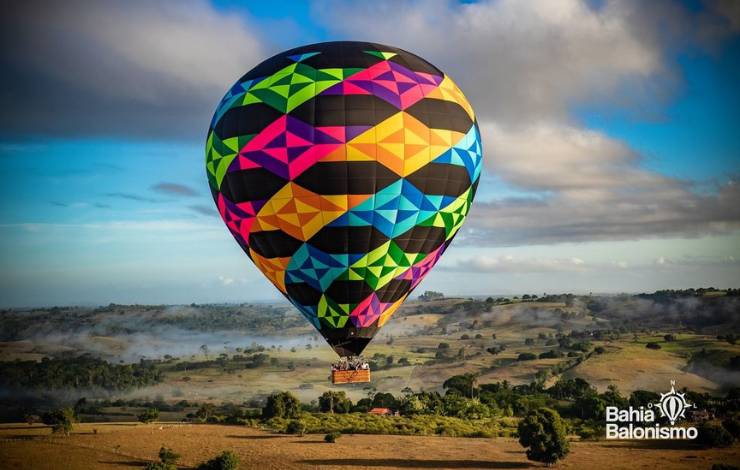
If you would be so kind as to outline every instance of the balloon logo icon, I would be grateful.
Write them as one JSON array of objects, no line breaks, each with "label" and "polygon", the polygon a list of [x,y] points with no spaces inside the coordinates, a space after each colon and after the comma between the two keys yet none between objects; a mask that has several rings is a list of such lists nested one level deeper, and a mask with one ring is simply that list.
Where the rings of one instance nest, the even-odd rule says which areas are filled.
[{"label": "balloon logo icon", "polygon": [[220,215],[234,238],[254,264],[321,334],[340,356],[358,356],[445,252],[469,212],[479,180],[482,163],[482,145],[473,108],[453,80],[427,61],[400,49],[375,43],[353,42],[329,42],[295,48],[266,60],[240,78],[228,91],[215,111],[208,133],[206,147],[206,173]]},{"label": "balloon logo icon", "polygon": [[671,384],[672,386],[670,392],[661,395],[660,401],[656,406],[660,411],[662,416],[668,419],[671,425],[675,425],[675,422],[680,418],[685,418],[685,410],[693,407],[685,400],[685,394],[676,392],[675,389],[675,384],[672,380]]}]

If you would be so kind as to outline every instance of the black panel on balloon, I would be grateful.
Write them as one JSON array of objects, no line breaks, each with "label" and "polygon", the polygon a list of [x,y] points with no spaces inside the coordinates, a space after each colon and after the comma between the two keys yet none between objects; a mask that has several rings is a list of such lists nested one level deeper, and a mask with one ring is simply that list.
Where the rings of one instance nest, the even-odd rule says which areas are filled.
[{"label": "black panel on balloon", "polygon": [[253,250],[265,258],[286,257],[292,256],[295,252],[304,242],[296,239],[280,230],[270,231],[252,232],[249,237],[249,245]]},{"label": "black panel on balloon", "polygon": [[359,280],[335,280],[325,292],[327,296],[339,304],[358,304],[374,292],[373,288],[363,281]]},{"label": "black panel on balloon", "polygon": [[[441,76],[443,76],[443,72],[432,65],[402,50],[399,54],[388,60],[395,62],[413,71],[431,74]],[[381,49],[379,50],[385,50],[381,48],[387,47],[379,44],[375,46]]]},{"label": "black panel on balloon", "polygon": [[429,163],[405,178],[421,191],[426,194],[454,196],[458,196],[464,193],[471,185],[468,172],[465,167],[441,163]]},{"label": "black panel on balloon", "polygon": [[232,108],[225,112],[214,128],[214,131],[221,140],[233,137],[259,133],[266,127],[284,114],[265,103],[254,103],[246,106],[240,106]]},{"label": "black panel on balloon", "polygon": [[430,128],[437,129],[447,129],[463,133],[467,133],[473,125],[473,122],[465,110],[459,104],[443,100],[430,98],[426,98],[419,101],[405,111],[410,114]]},{"label": "black panel on balloon", "polygon": [[251,201],[266,200],[270,198],[288,183],[284,179],[269,171],[263,168],[255,168],[253,169],[241,170],[226,173],[222,182],[220,190],[231,202],[238,203]]},{"label": "black panel on balloon", "polygon": [[323,195],[366,194],[373,194],[399,180],[399,176],[381,164],[375,161],[344,161],[340,162],[319,162],[310,167],[293,181],[304,188]]},{"label": "black panel on balloon", "polygon": [[430,253],[444,243],[446,236],[446,231],[444,227],[424,226],[415,226],[406,232],[392,239],[405,253]]},{"label": "black panel on balloon", "polygon": [[381,302],[386,303],[391,303],[401,299],[409,290],[411,286],[411,281],[404,279],[393,279],[377,291],[376,294]]},{"label": "black panel on balloon", "polygon": [[384,100],[373,95],[325,95],[321,94],[302,104],[288,113],[292,116],[315,127],[336,126],[363,126],[372,127],[400,111],[396,107]]},{"label": "black panel on balloon", "polygon": [[302,305],[317,305],[321,297],[322,293],[316,290],[307,283],[300,282],[298,283],[286,283],[286,287],[287,293],[293,300]]},{"label": "black panel on balloon", "polygon": [[[304,60],[303,62],[317,69],[326,68],[367,68],[383,59],[363,52],[363,50],[373,49],[370,44],[364,43],[342,43],[338,48],[325,49],[321,54],[316,55]],[[315,50],[306,49],[306,52],[314,52]]]},{"label": "black panel on balloon", "polygon": [[357,328],[350,324],[351,319],[346,327],[340,328],[321,328],[320,333],[338,354],[343,357],[360,355],[377,331],[378,327],[374,326],[363,328]]},{"label": "black panel on balloon", "polygon": [[387,242],[389,238],[372,226],[325,226],[308,241],[310,245],[324,252],[332,254],[343,254],[366,253],[375,249]]}]

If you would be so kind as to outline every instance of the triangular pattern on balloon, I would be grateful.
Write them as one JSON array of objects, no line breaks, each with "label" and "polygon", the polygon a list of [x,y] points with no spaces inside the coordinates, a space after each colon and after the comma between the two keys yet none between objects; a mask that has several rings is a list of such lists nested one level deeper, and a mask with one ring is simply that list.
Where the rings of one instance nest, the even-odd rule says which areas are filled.
[{"label": "triangular pattern on balloon", "polygon": [[359,94],[374,95],[392,104],[399,109],[405,109],[422,99],[436,88],[442,82],[442,77],[420,72],[415,72],[397,63],[388,60],[384,60],[362,71],[353,74],[339,83],[327,89],[324,94],[350,95]]}]

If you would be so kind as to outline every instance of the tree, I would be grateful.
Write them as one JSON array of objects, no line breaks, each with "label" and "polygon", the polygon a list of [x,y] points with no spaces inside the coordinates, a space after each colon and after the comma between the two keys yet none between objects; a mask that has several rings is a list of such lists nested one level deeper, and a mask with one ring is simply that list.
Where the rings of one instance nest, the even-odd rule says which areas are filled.
[{"label": "tree", "polygon": [[519,443],[527,449],[526,454],[528,459],[545,463],[549,466],[566,456],[569,451],[569,445],[567,440],[566,427],[560,416],[555,410],[548,408],[541,408],[530,411],[524,419],[518,424]]},{"label": "tree", "polygon": [[73,408],[65,407],[46,413],[42,417],[42,421],[43,423],[51,426],[53,433],[69,436],[73,428],[73,426],[76,420]]},{"label": "tree", "polygon": [[307,427],[303,420],[297,419],[299,420],[291,420],[288,424],[286,428],[286,433],[291,434],[297,434],[301,436],[305,434]]},{"label": "tree", "polygon": [[143,423],[150,423],[159,419],[159,409],[151,407],[146,409],[142,413],[137,416],[138,420]]},{"label": "tree", "polygon": [[263,419],[269,419],[274,417],[289,418],[298,418],[300,415],[300,403],[298,399],[289,392],[277,392],[279,393],[274,393],[268,397],[265,405],[262,410],[262,415]]},{"label": "tree", "polygon": [[207,421],[216,414],[216,405],[209,403],[205,403],[198,409],[195,416],[204,421]]},{"label": "tree", "polygon": [[233,451],[225,451],[212,459],[200,464],[197,468],[197,470],[238,470],[240,458]]},{"label": "tree", "polygon": [[444,298],[444,297],[443,293],[438,292],[434,291],[427,291],[423,294],[419,296],[419,300],[423,301],[427,301],[436,300]]},{"label": "tree", "polygon": [[698,428],[698,442],[706,447],[727,447],[733,444],[734,438],[721,424],[714,422],[703,422]]},{"label": "tree", "polygon": [[466,410],[468,406],[468,400],[463,396],[456,393],[447,393],[443,399],[444,414],[445,416],[460,417],[464,417]]},{"label": "tree", "polygon": [[475,390],[476,378],[475,374],[469,373],[460,375],[456,375],[449,378],[443,383],[443,387],[448,393],[456,393],[464,396],[473,397]]},{"label": "tree", "polygon": [[647,407],[651,404],[656,403],[660,400],[660,394],[651,391],[641,390],[636,390],[631,393],[629,400],[629,405],[635,408],[643,407]]},{"label": "tree", "polygon": [[404,398],[399,407],[399,411],[401,415],[406,416],[412,416],[423,413],[424,409],[424,405],[417,395],[412,395]]},{"label": "tree", "polygon": [[359,400],[358,400],[354,407],[353,407],[352,411],[357,412],[367,412],[372,408],[372,404],[373,400],[370,398],[363,398]]},{"label": "tree", "polygon": [[601,419],[604,417],[606,405],[605,401],[596,394],[587,394],[576,399],[574,406],[577,411],[578,409],[579,416],[583,419]]},{"label": "tree", "polygon": [[398,409],[398,402],[394,396],[390,393],[379,392],[375,394],[373,398],[372,407],[381,408],[388,408],[394,411]]},{"label": "tree", "polygon": [[318,398],[319,409],[321,412],[338,413],[350,413],[352,406],[350,399],[346,395],[344,391],[334,392],[336,391],[326,391]]}]

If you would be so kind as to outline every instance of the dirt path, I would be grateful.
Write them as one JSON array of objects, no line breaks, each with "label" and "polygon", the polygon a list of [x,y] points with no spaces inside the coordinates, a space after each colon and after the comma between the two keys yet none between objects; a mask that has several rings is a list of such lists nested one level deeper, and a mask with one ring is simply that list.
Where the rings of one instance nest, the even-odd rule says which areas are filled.
[{"label": "dirt path", "polygon": [[[114,424],[80,424],[70,438],[50,437],[48,428],[40,426],[0,425],[0,469],[125,469],[142,468],[148,461],[155,459],[160,446],[164,445],[181,454],[182,468],[191,467],[227,449],[239,454],[243,469],[257,468],[261,470],[298,469],[422,469],[464,468],[468,469],[531,468],[540,466],[526,460],[523,450],[514,439],[473,439],[437,437],[351,435],[341,437],[336,444],[324,444],[323,436],[313,435],[301,437],[271,434],[238,426],[118,423]],[[572,443],[572,453],[557,467],[572,469],[632,469],[636,468],[709,469],[713,463],[730,463],[740,466],[740,446],[717,450],[706,450],[689,447],[684,443],[667,443],[649,446],[641,443],[619,442]]]}]

